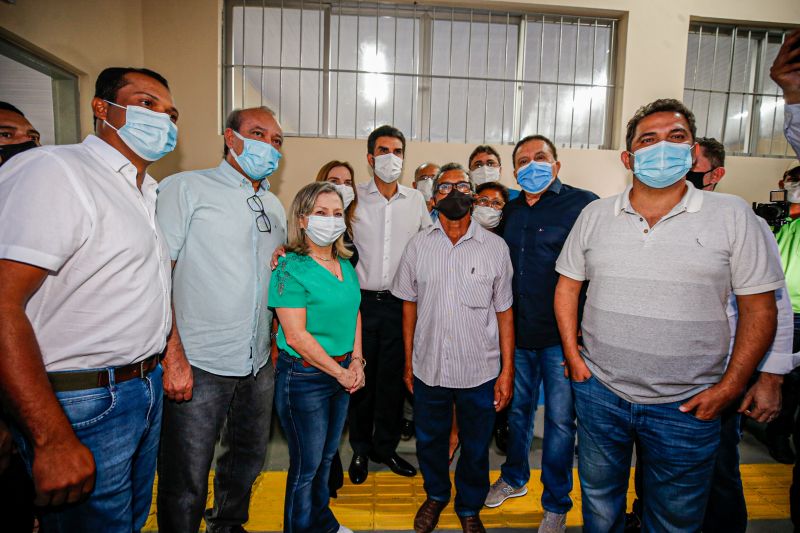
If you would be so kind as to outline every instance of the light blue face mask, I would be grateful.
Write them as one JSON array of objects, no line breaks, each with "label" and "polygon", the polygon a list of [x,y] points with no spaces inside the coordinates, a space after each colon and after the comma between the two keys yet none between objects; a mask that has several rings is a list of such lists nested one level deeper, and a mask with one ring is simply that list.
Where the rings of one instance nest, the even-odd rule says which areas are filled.
[{"label": "light blue face mask", "polygon": [[517,181],[523,190],[531,194],[537,194],[545,190],[554,178],[552,171],[552,164],[545,162],[532,161],[521,167],[517,172]]},{"label": "light blue face mask", "polygon": [[159,113],[140,106],[129,105],[125,107],[104,99],[107,103],[126,110],[126,120],[124,125],[118,129],[113,126],[105,120],[104,121],[108,126],[117,131],[118,135],[129,148],[140,157],[148,161],[156,161],[172,151],[176,147],[178,131],[177,127],[166,113]]},{"label": "light blue face mask", "polygon": [[642,148],[633,153],[633,174],[644,184],[653,188],[665,188],[675,183],[685,176],[693,166],[692,156],[691,152],[693,145],[664,141]]},{"label": "light blue face mask", "polygon": [[242,153],[237,155],[234,150],[230,149],[234,159],[239,165],[248,177],[256,181],[260,181],[271,175],[278,167],[279,160],[283,155],[269,143],[243,137],[237,131],[232,132],[244,142]]}]

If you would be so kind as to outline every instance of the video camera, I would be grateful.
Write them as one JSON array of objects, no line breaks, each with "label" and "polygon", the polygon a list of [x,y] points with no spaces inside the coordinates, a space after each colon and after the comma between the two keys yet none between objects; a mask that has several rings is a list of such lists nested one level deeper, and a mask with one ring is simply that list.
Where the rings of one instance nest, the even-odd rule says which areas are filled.
[{"label": "video camera", "polygon": [[789,210],[790,204],[787,200],[787,191],[784,189],[770,191],[770,203],[759,203],[753,202],[753,209],[756,214],[766,220],[767,224],[776,229],[788,222],[789,216]]}]

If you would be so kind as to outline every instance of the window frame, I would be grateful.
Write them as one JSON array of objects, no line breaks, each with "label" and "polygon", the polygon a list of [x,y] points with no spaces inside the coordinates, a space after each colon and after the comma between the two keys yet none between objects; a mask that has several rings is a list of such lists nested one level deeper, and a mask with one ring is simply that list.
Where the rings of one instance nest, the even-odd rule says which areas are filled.
[{"label": "window frame", "polygon": [[[488,140],[487,135],[487,114],[484,108],[482,144],[513,144],[521,136],[525,84],[538,85],[540,96],[542,85],[556,86],[552,132],[557,134],[559,88],[571,88],[574,100],[577,87],[605,89],[604,116],[598,120],[602,126],[602,143],[592,145],[593,118],[592,105],[594,99],[590,96],[586,138],[573,140],[575,129],[575,109],[570,117],[569,142],[557,142],[557,147],[610,149],[614,146],[613,125],[614,111],[619,99],[617,80],[619,17],[606,14],[568,14],[529,12],[521,8],[515,11],[503,11],[486,8],[475,9],[464,6],[368,3],[324,0],[224,0],[223,5],[221,68],[222,86],[221,125],[237,100],[234,94],[234,78],[244,79],[247,68],[259,68],[263,71],[278,71],[281,86],[283,71],[319,72],[320,78],[317,134],[302,133],[302,124],[298,124],[298,132],[285,132],[286,137],[364,139],[355,126],[353,134],[339,134],[337,118],[335,131],[331,131],[330,108],[338,103],[339,94],[337,89],[336,102],[332,102],[331,74],[382,75],[411,77],[413,86],[410,115],[411,131],[406,133],[410,140],[425,142],[442,142],[431,138],[431,94],[434,79],[457,79],[487,83],[494,82],[513,85],[513,100],[506,104],[506,87],[502,85],[503,101],[499,140]],[[243,52],[241,64],[234,64],[234,9],[247,7],[308,9],[321,11],[321,57],[319,67],[288,67],[282,66],[282,48],[277,66],[246,64]],[[380,72],[337,68],[331,65],[331,19],[333,15],[407,17],[419,24],[419,38],[414,34],[414,73],[399,73],[395,64],[392,71]],[[513,24],[517,25],[516,68],[504,78],[485,76],[444,76],[432,73],[433,24],[435,20],[481,22]],[[559,23],[559,57],[564,40],[563,29],[566,24],[576,24],[576,55],[582,26],[594,26],[594,43],[590,83],[578,83],[574,74],[571,82],[556,80],[524,79],[528,25],[544,23]],[[598,27],[610,29],[609,48],[606,52],[607,78],[605,84],[595,83],[594,74]],[[465,142],[451,140],[449,111],[444,142]],[[511,135],[506,134],[506,112],[512,113]],[[235,36],[246,43],[246,33],[242,27],[242,34]],[[464,140],[472,144],[466,132],[470,125],[466,122]],[[356,100],[354,114],[358,125],[358,104]],[[465,110],[469,114],[470,103],[468,96]],[[279,95],[278,118],[282,115]],[[576,56],[574,70],[578,72],[578,60]],[[261,105],[265,104],[263,91],[261,91]],[[242,89],[241,103],[245,101],[243,84]],[[510,44],[506,35],[506,54]],[[392,99],[392,118],[396,117]],[[448,90],[448,106],[452,95]],[[545,52],[540,45],[540,55]],[[443,10],[439,16],[437,9]],[[298,119],[302,122],[299,110]]]}]

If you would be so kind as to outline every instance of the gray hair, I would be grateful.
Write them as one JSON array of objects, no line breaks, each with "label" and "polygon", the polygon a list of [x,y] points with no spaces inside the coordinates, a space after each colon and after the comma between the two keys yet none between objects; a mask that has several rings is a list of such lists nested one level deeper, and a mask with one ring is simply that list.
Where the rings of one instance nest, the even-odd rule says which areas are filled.
[{"label": "gray hair", "polygon": [[[257,107],[245,108],[238,108],[231,111],[228,115],[225,121],[225,129],[231,128],[234,131],[239,132],[242,120],[242,114],[245,112],[255,110],[260,110],[268,113],[277,120],[276,112],[267,106],[255,106]],[[223,155],[226,156],[229,150],[226,143],[224,143],[224,151]]]},{"label": "gray hair", "polygon": [[[286,251],[308,256],[309,248],[305,238],[305,231],[300,224],[300,219],[312,212],[317,199],[319,195],[331,193],[336,194],[343,203],[341,195],[334,185],[326,181],[315,181],[301,188],[293,200],[287,222],[288,229]],[[347,248],[342,234],[333,244],[333,249],[336,256],[347,259],[353,255],[352,251]]]},{"label": "gray hair", "polygon": [[427,168],[430,167],[436,167],[438,170],[439,166],[435,163],[431,162],[426,162],[418,166],[414,173],[414,177],[415,181],[418,181],[419,174]]},{"label": "gray hair", "polygon": [[466,179],[464,180],[470,183],[471,190],[474,192],[474,185],[467,170],[459,163],[452,162],[444,165],[440,167],[439,171],[434,179],[433,184],[433,188],[434,194],[436,193],[441,176],[446,172],[456,170],[462,172]]}]

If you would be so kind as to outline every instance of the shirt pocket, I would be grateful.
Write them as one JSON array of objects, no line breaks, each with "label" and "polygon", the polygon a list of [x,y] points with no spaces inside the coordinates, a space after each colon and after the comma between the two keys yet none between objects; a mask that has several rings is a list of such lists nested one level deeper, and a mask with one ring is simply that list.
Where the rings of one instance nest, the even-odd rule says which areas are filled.
[{"label": "shirt pocket", "polygon": [[492,304],[493,288],[493,280],[489,276],[481,274],[474,273],[466,275],[459,291],[459,296],[461,304],[469,308],[480,309],[488,308]]}]

